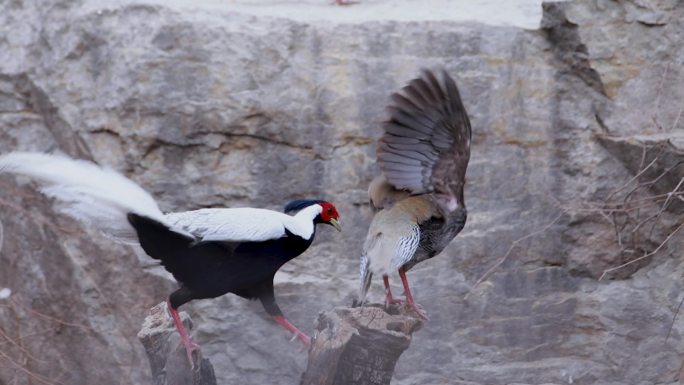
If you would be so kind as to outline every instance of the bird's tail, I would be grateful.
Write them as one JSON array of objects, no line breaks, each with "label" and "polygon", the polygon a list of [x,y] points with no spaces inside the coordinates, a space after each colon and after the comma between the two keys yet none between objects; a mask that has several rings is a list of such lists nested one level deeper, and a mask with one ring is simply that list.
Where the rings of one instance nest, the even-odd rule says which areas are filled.
[{"label": "bird's tail", "polygon": [[173,262],[170,258],[173,258],[178,250],[186,249],[195,243],[196,239],[191,235],[171,228],[163,222],[133,213],[127,215],[129,222],[136,230],[140,244],[147,254],[153,258],[161,260],[167,265],[167,269],[175,275],[177,270],[172,266]]},{"label": "bird's tail", "polygon": [[122,242],[133,243],[138,242],[135,230],[128,221],[127,214],[134,213],[164,223],[164,217],[153,197],[135,183],[117,172],[84,160],[75,160],[64,156],[39,153],[13,152],[0,157],[0,173],[5,172],[26,176],[40,183],[42,193],[56,200],[59,211],[95,227],[107,235]]},{"label": "bird's tail", "polygon": [[370,287],[372,276],[372,272],[370,268],[370,261],[365,253],[361,256],[360,267],[360,285],[358,297],[354,304],[357,306],[363,306],[368,291]]}]

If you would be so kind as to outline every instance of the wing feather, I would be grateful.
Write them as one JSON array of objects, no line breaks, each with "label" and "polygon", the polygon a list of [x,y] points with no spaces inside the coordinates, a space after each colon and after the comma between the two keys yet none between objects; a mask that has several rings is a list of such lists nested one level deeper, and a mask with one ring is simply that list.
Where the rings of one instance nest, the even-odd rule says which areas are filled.
[{"label": "wing feather", "polygon": [[418,189],[422,184],[422,177],[416,176],[407,176],[401,171],[392,170],[388,170],[388,171],[384,173],[389,180],[390,178],[399,182],[402,182],[406,184],[415,184]]},{"label": "wing feather", "polygon": [[386,162],[385,167],[386,170],[392,170],[401,172],[406,171],[412,171],[419,174],[424,172],[426,170],[420,165],[411,165],[402,163]]},{"label": "wing feather", "polygon": [[165,219],[172,227],[181,229],[204,241],[235,241],[239,242],[250,241],[264,241],[284,237],[286,224],[293,219],[288,215],[270,210],[254,208],[209,208],[198,210],[166,214]]},{"label": "wing feather", "polygon": [[405,88],[405,90],[410,97],[415,98],[417,102],[421,104],[421,109],[424,110],[428,109],[435,104],[435,100],[431,96],[429,91],[423,79],[417,78],[410,82],[408,87]]},{"label": "wing feather", "polygon": [[438,107],[443,107],[447,104],[441,104],[442,101],[447,100],[447,96],[445,95],[439,82],[435,76],[432,71],[424,71],[423,73],[425,81],[429,90],[430,95],[432,95],[434,99],[433,100]]},{"label": "wing feather", "polygon": [[399,92],[392,94],[389,108],[390,118],[384,125],[385,132],[379,142],[377,153],[379,166],[389,183],[398,189],[404,189],[416,194],[435,192],[456,199],[459,204],[463,204],[463,187],[470,154],[471,126],[455,82],[446,72],[442,72],[441,81],[432,71],[424,70],[421,76],[413,80]]},{"label": "wing feather", "polygon": [[418,166],[421,165],[421,161],[413,158],[401,156],[391,152],[389,152],[378,155],[378,159],[380,159],[386,162],[395,163]]},{"label": "wing feather", "polygon": [[415,100],[410,99],[398,93],[394,93],[391,95],[391,99],[394,105],[400,109],[407,110],[422,109]]},{"label": "wing feather", "polygon": [[388,108],[393,120],[398,124],[391,124],[387,126],[386,131],[398,135],[402,135],[402,133],[408,133],[419,139],[426,139],[430,137],[434,129],[434,122],[426,116],[415,116],[404,110],[390,106]]},{"label": "wing feather", "polygon": [[[409,144],[391,143],[381,142],[381,143],[394,150],[413,153],[418,153],[424,156],[433,156],[436,158],[439,154],[436,148],[430,143],[425,141],[422,141],[416,144]],[[382,144],[380,147],[384,147]]]},{"label": "wing feather", "polygon": [[408,144],[416,144],[420,142],[420,140],[416,138],[407,137],[394,135],[390,133],[387,133],[384,138],[387,143]]}]

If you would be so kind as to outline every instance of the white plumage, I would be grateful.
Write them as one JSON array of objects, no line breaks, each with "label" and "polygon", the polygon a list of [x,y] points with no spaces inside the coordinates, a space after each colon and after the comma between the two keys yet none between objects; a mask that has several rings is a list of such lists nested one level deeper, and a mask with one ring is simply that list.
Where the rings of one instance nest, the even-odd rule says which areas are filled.
[{"label": "white plumage", "polygon": [[163,214],[152,196],[134,182],[117,172],[84,160],[75,160],[64,156],[39,153],[15,152],[0,157],[0,172],[9,172],[30,177],[42,184],[41,192],[56,199],[58,209],[68,215],[94,226],[110,237],[125,243],[139,243],[135,229],[128,223],[127,214],[133,213],[153,219],[167,226],[173,231],[195,237],[199,240],[214,241],[263,241],[286,236],[285,230],[308,240],[314,232],[313,218],[321,213],[321,206],[315,205],[304,208],[294,216],[270,210],[255,208],[212,208],[183,212]]},{"label": "white plumage", "polygon": [[[172,227],[181,229],[202,240],[209,241],[263,241],[280,238],[286,235],[285,230],[306,239],[310,238],[314,230],[314,225],[311,219],[321,212],[321,206],[313,205],[302,210],[294,217],[286,214],[264,209],[254,208],[209,208],[184,212],[166,214],[165,219]],[[306,217],[306,221],[299,220],[300,217]]]},{"label": "white plumage", "polygon": [[88,161],[72,159],[64,156],[39,153],[15,152],[0,157],[0,172],[9,172],[27,176],[43,184],[41,191],[56,200],[58,210],[70,216],[94,226],[109,236],[126,243],[137,243],[137,234],[127,221],[126,214],[131,212],[163,222],[163,214],[154,200],[145,190],[118,172],[100,166]]},{"label": "white plumage", "polygon": [[0,156],[0,170],[30,177],[40,183],[42,192],[55,199],[60,210],[77,219],[90,224],[117,240],[130,243],[139,243],[149,256],[160,261],[181,286],[169,296],[167,304],[191,365],[195,365],[193,353],[199,347],[189,336],[178,314],[178,307],[194,299],[214,298],[231,292],[245,298],[258,298],[269,315],[282,326],[293,333],[306,345],[310,346],[310,338],[287,320],[274,299],[273,277],[283,264],[304,252],[313,242],[316,223],[326,223],[340,231],[339,214],[330,202],[319,200],[294,200],[284,207],[288,213],[298,211],[294,217],[280,212],[256,208],[203,209],[177,213],[163,214],[152,197],[137,184],[118,173],[87,161],[75,160],[63,156],[18,152]]}]

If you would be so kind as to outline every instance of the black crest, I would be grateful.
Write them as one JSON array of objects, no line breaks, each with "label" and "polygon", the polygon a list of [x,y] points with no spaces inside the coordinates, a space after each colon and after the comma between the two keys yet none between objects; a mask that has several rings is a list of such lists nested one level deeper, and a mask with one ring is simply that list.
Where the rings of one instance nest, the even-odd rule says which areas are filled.
[{"label": "black crest", "polygon": [[315,204],[319,204],[325,202],[324,200],[307,200],[304,199],[300,200],[295,200],[288,203],[284,208],[284,213],[288,214],[292,214],[297,212],[307,207]]}]

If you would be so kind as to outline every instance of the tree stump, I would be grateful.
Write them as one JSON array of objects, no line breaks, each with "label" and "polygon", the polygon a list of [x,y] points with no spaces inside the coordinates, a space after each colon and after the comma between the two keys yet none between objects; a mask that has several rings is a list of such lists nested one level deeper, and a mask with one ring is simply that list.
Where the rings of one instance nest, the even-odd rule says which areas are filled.
[{"label": "tree stump", "polygon": [[[200,358],[200,362],[197,368],[192,369],[187,357],[185,349],[175,328],[173,321],[167,311],[167,302],[162,302],[151,309],[149,315],[145,318],[142,328],[137,335],[146,350],[152,373],[154,385],[217,385],[213,367],[209,360],[205,358]],[[192,331],[193,325],[187,313],[181,311],[180,316],[188,332]]]},{"label": "tree stump", "polygon": [[316,328],[317,332],[310,351],[307,368],[299,385],[389,385],[399,356],[410,346],[412,334],[423,326],[423,321],[403,306],[391,306],[386,311],[384,305],[373,304],[362,307],[352,308],[338,308],[331,311],[319,314]]},{"label": "tree stump", "polygon": [[[384,305],[371,304],[363,307],[349,308],[339,308],[319,314],[317,321],[316,332],[309,354],[307,367],[299,385],[389,385],[396,365],[401,354],[409,347],[413,333],[423,327],[423,321],[411,311],[402,306],[391,306],[385,310]],[[208,359],[202,357],[198,368],[192,369],[171,318],[168,314],[166,302],[162,302],[150,310],[138,335],[147,353],[152,373],[154,385],[217,385],[212,364]],[[186,312],[180,312],[181,318],[188,331],[192,330],[193,324]]]}]

